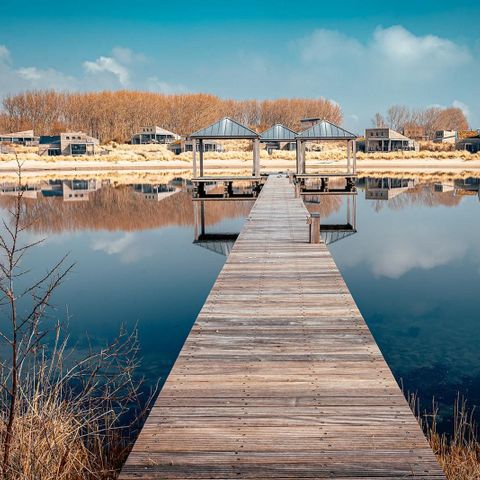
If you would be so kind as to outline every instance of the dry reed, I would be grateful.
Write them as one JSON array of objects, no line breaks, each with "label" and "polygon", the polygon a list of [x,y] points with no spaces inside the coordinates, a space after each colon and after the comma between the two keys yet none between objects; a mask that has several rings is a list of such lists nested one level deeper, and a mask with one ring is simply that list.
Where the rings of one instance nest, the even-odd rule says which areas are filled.
[{"label": "dry reed", "polygon": [[[115,340],[103,346],[95,347],[88,343],[85,353],[70,346],[59,321],[52,322],[52,296],[74,266],[66,264],[66,255],[37,278],[24,264],[27,253],[40,244],[42,240],[26,241],[24,232],[31,229],[37,218],[27,217],[22,188],[21,163],[18,162],[18,194],[14,197],[0,228],[0,477],[4,480],[103,480],[115,478],[130,448],[133,435],[143,419],[146,408],[152,398],[141,394],[142,382],[135,374],[138,364],[138,343],[136,331],[129,334],[122,329]],[[18,277],[25,279],[27,286],[19,285]]]},{"label": "dry reed", "polygon": [[432,449],[448,480],[480,480],[480,440],[475,419],[475,408],[468,409],[465,399],[457,396],[453,409],[453,424],[452,431],[448,433],[438,433],[438,406],[433,402],[431,412],[421,412],[418,397],[413,394],[408,396],[409,403],[416,416],[419,423],[423,430]]}]

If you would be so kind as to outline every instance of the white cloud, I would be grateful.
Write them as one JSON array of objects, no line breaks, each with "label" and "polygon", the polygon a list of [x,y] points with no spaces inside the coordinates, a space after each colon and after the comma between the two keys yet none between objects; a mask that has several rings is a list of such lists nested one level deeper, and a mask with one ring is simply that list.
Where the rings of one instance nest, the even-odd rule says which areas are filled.
[{"label": "white cloud", "polygon": [[113,238],[110,235],[104,238],[100,238],[95,240],[92,245],[92,249],[95,251],[101,251],[109,255],[116,255],[124,263],[134,263],[143,258],[151,256],[153,252],[149,245],[138,236],[132,233],[127,233],[117,238]]},{"label": "white cloud", "polygon": [[373,40],[366,48],[375,55],[380,55],[380,61],[387,60],[389,64],[401,68],[415,67],[433,74],[432,69],[442,69],[442,70],[464,64],[471,60],[471,55],[468,49],[453,42],[447,39],[432,35],[417,36],[412,33],[401,26],[397,25],[385,29],[380,27],[375,30]]},{"label": "white cloud", "polygon": [[42,69],[34,66],[15,68],[12,61],[10,52],[6,46],[0,44],[0,98],[7,94],[33,88],[45,88],[61,90],[76,90],[79,86],[79,81],[75,78],[52,68],[46,68]]},{"label": "white cloud", "polygon": [[111,74],[118,80],[121,85],[126,86],[129,84],[130,76],[128,68],[118,62],[115,58],[102,56],[93,61],[87,61],[83,62],[83,66],[86,72],[90,74],[100,74],[104,73]]},{"label": "white cloud", "polygon": [[[464,45],[447,38],[429,34],[418,35],[399,25],[384,27],[378,26],[365,40],[333,30],[319,29],[293,43],[292,47],[298,63],[281,76],[282,84],[287,84],[306,95],[335,97],[349,113],[359,116],[361,126],[367,126],[375,111],[383,111],[391,104],[404,104],[416,108],[425,107],[429,104],[440,103],[450,106],[460,91],[464,92],[460,108],[469,104],[472,124],[480,120],[476,113],[480,104],[473,92],[472,80],[480,75],[480,59],[471,45]],[[353,125],[353,119],[344,118]]]},{"label": "white cloud", "polygon": [[117,46],[112,49],[112,56],[116,59],[121,63],[126,64],[130,64],[136,62],[142,63],[147,61],[147,57],[142,53],[138,53],[129,48]]},{"label": "white cloud", "polygon": [[28,89],[53,89],[69,91],[110,89],[130,87],[140,89],[145,89],[165,93],[183,93],[189,91],[185,85],[170,83],[161,80],[158,76],[146,74],[145,68],[150,66],[147,58],[143,53],[135,52],[128,48],[119,46],[112,49],[110,55],[103,55],[94,60],[86,60],[82,63],[84,74],[79,76],[73,76],[61,71],[48,67],[41,68],[33,65],[21,66],[15,66],[8,48],[4,45],[0,45],[0,98],[8,94],[19,92]]},{"label": "white cloud", "polygon": [[365,48],[359,41],[340,32],[326,29],[317,29],[310,35],[299,42],[301,50],[301,57],[306,62],[316,62],[321,63],[333,61],[337,63],[339,58],[349,58],[364,54]]},{"label": "white cloud", "polygon": [[24,67],[16,70],[15,73],[29,84],[29,88],[52,88],[60,90],[73,90],[78,88],[78,82],[76,78],[67,75],[57,70],[49,68],[45,69],[40,69],[36,67]]},{"label": "white cloud", "polygon": [[7,47],[3,45],[0,45],[0,63],[10,63],[11,60],[10,53]]},{"label": "white cloud", "polygon": [[468,106],[469,105],[467,105],[461,101],[457,100],[455,100],[452,102],[452,106],[456,108],[459,108],[464,114],[467,119],[469,119],[470,115],[470,110]]},{"label": "white cloud", "polygon": [[[472,55],[468,49],[447,39],[432,35],[418,36],[399,25],[386,28],[377,27],[373,33],[371,39],[364,43],[354,38],[333,30],[319,29],[299,42],[301,59],[305,62],[320,64],[330,67],[337,66],[347,71],[348,67],[355,67],[370,71],[372,76],[379,73],[397,75],[399,71],[411,77],[417,77],[421,75],[431,78],[440,71],[448,70],[453,67],[466,64],[472,60]],[[351,69],[354,78],[358,71]]]},{"label": "white cloud", "polygon": [[440,266],[449,264],[453,260],[458,259],[463,257],[466,249],[464,245],[460,244],[448,244],[441,241],[436,241],[429,238],[418,238],[414,241],[403,238],[401,240],[389,242],[383,245],[378,245],[379,249],[374,259],[371,259],[371,266],[373,273],[377,276],[381,276],[391,278],[398,278],[410,271],[417,268],[427,270]]}]

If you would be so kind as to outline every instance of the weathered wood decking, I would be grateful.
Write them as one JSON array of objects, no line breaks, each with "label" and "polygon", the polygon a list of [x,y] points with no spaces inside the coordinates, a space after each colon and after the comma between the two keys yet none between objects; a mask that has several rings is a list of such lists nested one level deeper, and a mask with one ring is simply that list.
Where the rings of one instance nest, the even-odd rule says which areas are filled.
[{"label": "weathered wood decking", "polygon": [[421,431],[326,247],[308,244],[307,213],[302,201],[295,197],[293,187],[286,178],[271,176],[262,191],[180,354],[122,472],[121,479],[231,479],[235,478],[268,479],[335,478],[339,479],[398,478],[439,479],[443,475]]}]

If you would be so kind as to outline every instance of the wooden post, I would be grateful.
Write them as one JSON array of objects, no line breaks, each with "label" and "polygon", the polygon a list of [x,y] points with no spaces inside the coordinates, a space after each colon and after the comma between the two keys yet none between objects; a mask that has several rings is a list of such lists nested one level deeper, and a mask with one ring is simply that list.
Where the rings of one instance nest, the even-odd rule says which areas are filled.
[{"label": "wooden post", "polygon": [[193,139],[192,144],[193,163],[193,178],[196,178],[197,176],[197,167],[196,148],[196,139]]},{"label": "wooden post", "polygon": [[350,203],[351,198],[350,197],[352,196],[347,196],[347,225],[352,225],[351,216],[351,207]]},{"label": "wooden post", "polygon": [[296,142],[296,173],[299,174],[301,173],[300,169],[301,155],[301,140],[297,139]]},{"label": "wooden post", "polygon": [[351,146],[352,146],[351,142],[352,142],[351,140],[347,140],[347,173],[350,174],[350,169],[351,151]]},{"label": "wooden post", "polygon": [[199,139],[199,149],[200,167],[200,177],[203,177],[204,175],[204,156],[203,139]]},{"label": "wooden post", "polygon": [[205,202],[203,201],[201,201],[200,208],[200,228],[202,237],[206,236],[205,235],[206,228],[205,221]]},{"label": "wooden post", "polygon": [[353,159],[353,174],[356,175],[356,157],[357,147],[356,140],[354,140],[352,141]]},{"label": "wooden post", "polygon": [[306,143],[305,141],[301,141],[301,173],[304,174],[306,173]]},{"label": "wooden post", "polygon": [[260,163],[259,159],[260,155],[259,148],[259,139],[257,138],[253,140],[253,176],[257,178],[260,174]]},{"label": "wooden post", "polygon": [[193,202],[194,212],[194,240],[197,241],[198,241],[199,235],[198,233],[199,229],[199,219],[198,202],[196,201]]},{"label": "wooden post", "polygon": [[308,217],[307,224],[308,222],[310,226],[309,237],[309,242],[313,244],[318,244],[321,242],[320,227],[320,213],[311,213],[309,219]]},{"label": "wooden post", "polygon": [[352,225],[354,230],[356,231],[356,196],[353,196],[352,202],[353,204],[353,212]]}]

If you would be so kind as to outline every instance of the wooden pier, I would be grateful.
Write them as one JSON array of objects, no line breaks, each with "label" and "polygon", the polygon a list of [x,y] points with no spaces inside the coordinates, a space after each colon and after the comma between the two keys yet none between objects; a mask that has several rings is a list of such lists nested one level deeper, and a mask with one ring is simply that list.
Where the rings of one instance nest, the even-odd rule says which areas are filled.
[{"label": "wooden pier", "polygon": [[371,478],[384,479],[440,479],[444,477],[427,442],[325,245],[308,243],[307,211],[301,199],[296,197],[294,186],[284,177],[270,176],[253,208],[249,217],[188,337],[178,358],[121,473],[120,479],[310,479],[329,478],[357,480]]}]

